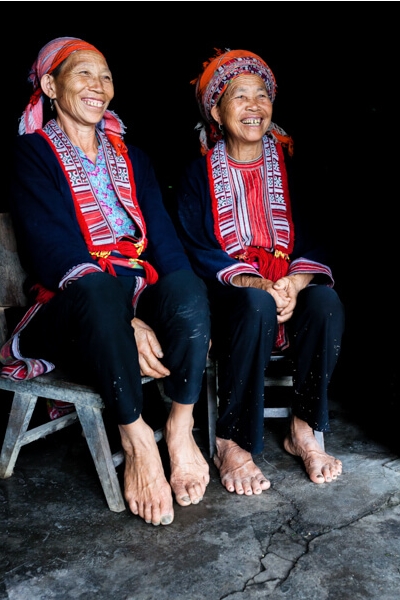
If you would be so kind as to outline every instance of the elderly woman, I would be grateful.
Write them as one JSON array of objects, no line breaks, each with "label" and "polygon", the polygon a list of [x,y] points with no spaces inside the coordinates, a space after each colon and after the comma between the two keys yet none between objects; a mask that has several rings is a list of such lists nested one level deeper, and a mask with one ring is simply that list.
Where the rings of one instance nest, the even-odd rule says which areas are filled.
[{"label": "elderly woman", "polygon": [[[15,151],[10,207],[15,227],[21,261],[28,274],[32,305],[2,350],[2,377],[32,377],[58,366],[95,384],[118,425],[125,456],[125,497],[131,511],[153,525],[170,524],[174,519],[173,493],[178,504],[185,506],[201,502],[209,480],[209,467],[193,437],[193,407],[200,393],[210,337],[208,300],[205,285],[194,273],[165,208],[152,166],[144,152],[123,142],[124,126],[116,114],[107,109],[114,94],[112,75],[103,54],[89,43],[76,38],[62,37],[51,41],[41,49],[30,73],[34,91],[21,119]],[[164,379],[165,391],[173,402],[165,427],[165,438],[170,456],[171,472],[167,481],[153,431],[142,417],[143,404],[141,374]],[[44,99],[50,104],[54,116],[43,126]]]},{"label": "elderly woman", "polygon": [[195,81],[197,98],[203,120],[199,125],[202,156],[190,165],[183,177],[177,200],[180,233],[195,272],[207,283],[211,308],[211,328],[212,348],[218,361],[219,401],[215,462],[223,484],[228,491],[246,495],[259,494],[271,485],[252,459],[263,450],[264,372],[275,350],[288,352],[293,360],[295,393],[290,430],[284,442],[286,451],[301,458],[311,481],[321,483],[335,481],[342,471],[341,461],[323,452],[312,431],[329,432],[327,388],[338,359],[344,326],[344,308],[333,286],[332,270],[324,262],[324,256],[303,234],[286,164],[293,149],[292,140],[271,120],[276,88],[275,76],[263,59],[251,52],[242,50],[219,52],[204,65],[204,70]]}]

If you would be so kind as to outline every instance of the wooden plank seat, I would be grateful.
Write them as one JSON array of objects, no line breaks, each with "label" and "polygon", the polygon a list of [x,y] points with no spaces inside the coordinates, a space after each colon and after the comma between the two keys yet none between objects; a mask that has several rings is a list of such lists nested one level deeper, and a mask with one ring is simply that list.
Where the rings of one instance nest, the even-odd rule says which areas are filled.
[{"label": "wooden plank seat", "polygon": [[[125,460],[121,451],[112,455],[102,415],[104,404],[99,394],[92,387],[77,383],[65,378],[60,371],[55,370],[47,374],[28,380],[17,381],[0,378],[0,389],[13,393],[12,406],[0,457],[0,478],[7,478],[12,475],[21,447],[71,425],[79,420],[92,457],[110,510],[120,512],[126,509],[116,470],[115,468]],[[75,411],[58,418],[29,429],[32,414],[39,398],[64,401],[74,405]],[[162,436],[161,431],[155,432],[157,442]],[[142,377],[142,384],[153,379]]]}]

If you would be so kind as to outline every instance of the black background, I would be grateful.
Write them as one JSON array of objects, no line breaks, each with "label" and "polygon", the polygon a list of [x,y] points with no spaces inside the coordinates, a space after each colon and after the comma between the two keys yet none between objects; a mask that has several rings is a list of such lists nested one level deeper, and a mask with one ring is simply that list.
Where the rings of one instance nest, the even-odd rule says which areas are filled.
[{"label": "black background", "polygon": [[[3,2],[3,30],[9,26],[15,41],[2,40],[3,101],[2,124],[6,149],[17,132],[18,120],[32,92],[26,78],[40,48],[56,36],[77,36],[95,45],[106,57],[114,77],[115,97],[110,106],[127,126],[126,140],[144,149],[152,158],[168,205],[184,164],[199,155],[198,137],[194,129],[199,117],[192,81],[199,73],[203,61],[214,55],[214,48],[243,48],[260,54],[273,70],[279,86],[272,119],[292,135],[295,143],[295,156],[304,190],[304,210],[333,251],[336,286],[346,306],[347,324],[341,359],[335,377],[342,400],[353,405],[357,414],[369,414],[372,421],[388,409],[398,411],[398,331],[399,313],[397,265],[398,229],[398,112],[397,107],[399,62],[396,2],[248,2]],[[4,188],[0,210],[7,210],[7,152],[3,152]]]}]

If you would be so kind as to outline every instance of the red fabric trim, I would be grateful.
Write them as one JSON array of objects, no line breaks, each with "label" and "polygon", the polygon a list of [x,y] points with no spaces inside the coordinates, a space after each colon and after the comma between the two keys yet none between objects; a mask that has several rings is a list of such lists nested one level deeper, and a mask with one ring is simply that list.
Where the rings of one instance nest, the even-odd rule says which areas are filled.
[{"label": "red fabric trim", "polygon": [[[80,210],[78,201],[74,192],[69,184],[69,176],[58,154],[54,149],[53,145],[48,135],[42,130],[37,130],[36,133],[40,134],[47,142],[52,150],[57,159],[60,166],[63,172],[71,191],[77,219],[89,251],[99,250],[99,248],[95,248],[92,243],[90,237],[89,230]],[[103,249],[111,251],[112,245],[110,248],[106,247]]]},{"label": "red fabric trim", "polygon": [[[43,130],[37,131],[46,139],[57,158],[70,189],[77,219],[87,247],[90,253],[96,258],[97,262],[102,269],[115,276],[116,274],[113,263],[118,263],[119,259],[108,254],[114,251],[119,251],[124,259],[132,259],[137,260],[148,245],[146,225],[136,197],[136,187],[132,164],[128,156],[123,159],[130,185],[125,181],[116,181],[111,177],[112,182],[116,189],[117,196],[140,230],[141,239],[138,243],[128,236],[122,242],[115,240],[115,234],[106,225],[104,218],[101,222],[101,212],[89,184],[86,189],[76,192],[68,171],[63,162],[59,152],[54,145],[51,136]],[[144,269],[149,283],[155,283],[158,278],[157,272],[151,265],[144,261],[139,261]],[[99,245],[99,237],[95,237],[90,224],[100,225],[104,224],[102,237],[112,238],[116,241],[111,242],[103,239]],[[118,167],[114,164],[114,156],[110,154],[107,144],[103,144],[107,164],[111,170]],[[69,146],[71,142],[67,139],[65,143],[66,152],[70,152]],[[84,209],[90,207],[91,212],[85,216]],[[107,141],[111,143],[107,135]],[[54,135],[58,135],[56,130]],[[97,234],[99,230],[96,226]]]}]

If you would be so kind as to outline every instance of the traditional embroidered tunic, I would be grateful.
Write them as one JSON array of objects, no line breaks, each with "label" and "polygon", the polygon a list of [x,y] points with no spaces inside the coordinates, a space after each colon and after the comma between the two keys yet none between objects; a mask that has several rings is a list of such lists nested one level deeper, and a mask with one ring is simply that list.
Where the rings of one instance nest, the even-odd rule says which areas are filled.
[{"label": "traditional embroidered tunic", "polygon": [[[132,303],[136,304],[142,290],[160,276],[181,269],[192,270],[164,206],[157,181],[148,157],[138,148],[128,146],[128,155],[117,155],[106,136],[98,129],[97,134],[107,165],[114,191],[129,218],[135,226],[133,235],[118,236],[96,194],[92,192],[90,178],[83,167],[79,152],[52,120],[41,131],[16,138],[16,159],[19,174],[14,177],[14,197],[18,200],[10,204],[22,264],[30,276],[27,288],[33,292],[32,305],[11,338],[1,349],[0,358],[3,364],[2,377],[29,378],[50,371],[55,365],[36,359],[25,360],[19,353],[18,333],[46,300],[76,278],[97,270],[106,270],[112,273],[135,276],[137,284]],[[151,239],[151,245],[146,244],[148,232]]]},{"label": "traditional embroidered tunic", "polygon": [[[233,276],[240,274],[248,274],[275,280],[282,276],[300,273],[312,273],[318,276],[318,281],[334,286],[330,268],[321,261],[323,255],[319,249],[305,247],[300,231],[293,222],[291,199],[289,195],[289,185],[282,146],[273,137],[265,136],[263,140],[263,153],[259,160],[244,166],[231,160],[227,155],[224,141],[220,140],[206,156],[199,159],[190,166],[183,180],[178,202],[178,209],[182,231],[182,238],[196,272],[207,281],[216,279],[225,285],[232,285]],[[276,343],[278,348],[285,348],[289,344],[282,325]]]}]

